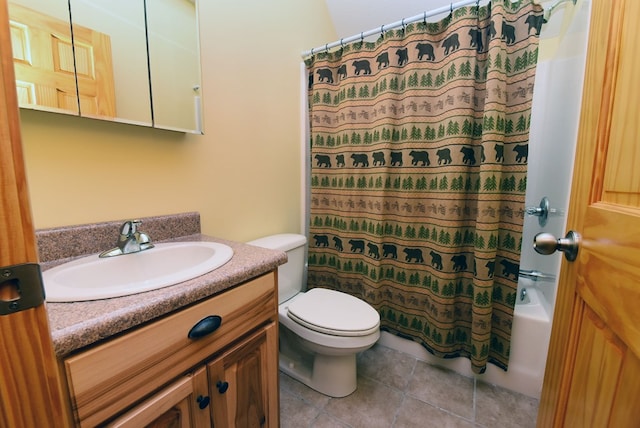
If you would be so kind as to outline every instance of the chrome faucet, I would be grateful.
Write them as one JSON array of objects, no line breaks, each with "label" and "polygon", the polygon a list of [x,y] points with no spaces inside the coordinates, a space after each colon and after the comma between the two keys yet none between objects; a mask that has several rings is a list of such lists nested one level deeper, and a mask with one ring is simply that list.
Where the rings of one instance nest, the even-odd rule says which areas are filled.
[{"label": "chrome faucet", "polygon": [[142,221],[138,220],[131,220],[123,223],[120,229],[120,234],[115,248],[105,251],[99,255],[101,258],[140,252],[154,247],[148,235],[137,230],[138,226],[142,225]]}]

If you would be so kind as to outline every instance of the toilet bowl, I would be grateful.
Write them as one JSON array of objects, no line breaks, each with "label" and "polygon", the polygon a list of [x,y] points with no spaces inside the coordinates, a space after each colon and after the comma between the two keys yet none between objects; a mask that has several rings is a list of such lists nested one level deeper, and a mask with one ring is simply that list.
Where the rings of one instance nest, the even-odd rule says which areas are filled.
[{"label": "toilet bowl", "polygon": [[380,336],[379,328],[380,318],[376,310],[364,301],[348,294],[333,290],[315,288],[305,292],[301,291],[303,281],[306,239],[303,235],[289,234],[271,236],[248,242],[248,244],[287,252],[288,262],[279,267],[278,275],[279,289],[279,366],[282,371],[317,391],[332,397],[345,397],[357,389],[356,354],[373,346]]}]

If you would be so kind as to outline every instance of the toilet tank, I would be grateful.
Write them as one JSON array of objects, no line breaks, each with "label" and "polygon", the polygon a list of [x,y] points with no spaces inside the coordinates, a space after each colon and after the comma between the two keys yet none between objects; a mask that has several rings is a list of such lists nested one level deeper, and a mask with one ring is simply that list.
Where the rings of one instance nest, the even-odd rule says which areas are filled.
[{"label": "toilet tank", "polygon": [[305,236],[297,234],[278,234],[261,238],[247,242],[247,244],[269,249],[283,251],[287,253],[288,260],[285,264],[278,266],[278,296],[279,304],[289,299],[301,291],[303,286],[306,260],[306,240]]}]

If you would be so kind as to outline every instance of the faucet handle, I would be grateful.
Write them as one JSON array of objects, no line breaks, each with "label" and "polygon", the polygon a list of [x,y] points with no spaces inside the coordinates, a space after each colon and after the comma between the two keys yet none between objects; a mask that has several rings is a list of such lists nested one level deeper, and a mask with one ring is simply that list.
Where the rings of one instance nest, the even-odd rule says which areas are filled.
[{"label": "faucet handle", "polygon": [[137,227],[142,224],[142,220],[128,220],[123,223],[120,230],[120,234],[121,236],[130,237],[137,233]]},{"label": "faucet handle", "polygon": [[131,225],[131,230],[130,232],[132,235],[137,233],[138,226],[139,227],[142,223],[142,221],[140,220],[132,220],[130,221]]},{"label": "faucet handle", "polygon": [[142,224],[142,220],[127,220],[120,226],[120,233],[115,248],[104,252],[100,254],[100,257],[107,257],[137,252],[152,248],[154,247],[148,235],[144,233],[138,232],[138,226]]}]

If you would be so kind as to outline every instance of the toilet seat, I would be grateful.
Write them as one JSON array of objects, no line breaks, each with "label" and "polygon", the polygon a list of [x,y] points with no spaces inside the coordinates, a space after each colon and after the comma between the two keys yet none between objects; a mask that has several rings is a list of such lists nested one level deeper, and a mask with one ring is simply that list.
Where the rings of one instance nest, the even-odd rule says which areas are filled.
[{"label": "toilet seat", "polygon": [[317,332],[338,336],[364,336],[376,332],[379,328],[380,317],[376,310],[365,302],[353,296],[339,291],[320,288],[314,288],[293,298],[289,304],[287,315],[297,323]]}]

